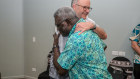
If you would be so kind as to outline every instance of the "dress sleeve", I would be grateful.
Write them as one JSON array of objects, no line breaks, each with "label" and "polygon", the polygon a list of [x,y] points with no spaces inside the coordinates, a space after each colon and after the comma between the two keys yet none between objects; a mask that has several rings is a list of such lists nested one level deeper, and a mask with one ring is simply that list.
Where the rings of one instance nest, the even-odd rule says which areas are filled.
[{"label": "dress sleeve", "polygon": [[131,35],[129,39],[133,41],[139,42],[140,36],[140,26],[137,25],[133,30],[131,33]]},{"label": "dress sleeve", "polygon": [[85,50],[84,47],[85,49],[84,41],[80,39],[82,39],[80,36],[82,35],[78,35],[78,33],[74,35],[73,35],[69,38],[68,39],[67,44],[66,42],[66,46],[64,50],[60,55],[57,61],[61,67],[68,70],[72,68],[73,66],[77,61]]}]

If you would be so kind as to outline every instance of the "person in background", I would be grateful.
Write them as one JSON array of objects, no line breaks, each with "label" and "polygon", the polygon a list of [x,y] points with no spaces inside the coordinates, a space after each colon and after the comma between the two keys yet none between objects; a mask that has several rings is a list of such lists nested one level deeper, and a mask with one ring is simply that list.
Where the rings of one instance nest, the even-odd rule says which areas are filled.
[{"label": "person in background", "polygon": [[[82,18],[86,20],[86,22],[81,22],[77,24],[75,32],[76,31],[81,31],[79,34],[83,33],[84,31],[92,29],[93,31],[93,32],[97,33],[97,34],[100,38],[104,40],[107,39],[107,35],[105,31],[100,27],[99,26],[99,25],[94,22],[96,21],[94,21],[89,18],[88,17],[89,12],[93,9],[90,7],[90,0],[72,0],[71,2],[71,6],[74,10],[75,11],[77,16],[79,17],[77,18]],[[68,76],[69,75],[61,76],[59,75],[56,70],[53,64],[53,56],[51,57],[50,66],[50,70],[49,74],[51,78],[58,79],[69,79]],[[59,47],[60,53],[62,52],[65,46],[67,39],[67,37],[63,37],[60,33],[59,39]],[[105,43],[102,43],[102,44],[104,47],[105,50],[107,47]],[[56,34],[58,34],[59,32],[56,27],[55,30]]]},{"label": "person in background", "polygon": [[135,53],[134,58],[134,75],[135,79],[140,79],[140,24],[138,24],[133,30],[130,38],[129,38],[131,41],[131,45],[132,49],[135,51],[134,55]]},{"label": "person in background", "polygon": [[101,40],[96,33],[91,30],[86,31],[79,35],[80,31],[77,31],[75,32],[76,25],[81,22],[86,22],[83,18],[79,19],[73,9],[69,7],[63,7],[61,8],[60,8],[54,13],[55,23],[61,35],[65,37],[66,36],[68,36],[68,40],[67,41],[64,49],[62,53],[60,55],[59,47],[58,43],[59,44],[58,40],[59,38],[59,33],[58,36],[55,32],[54,37],[53,50],[54,54],[53,61],[55,67],[57,71],[60,75],[64,75],[68,73],[69,73],[69,75],[70,79],[112,79],[112,77],[108,71],[107,68],[107,64],[106,57],[104,52],[104,48]]}]

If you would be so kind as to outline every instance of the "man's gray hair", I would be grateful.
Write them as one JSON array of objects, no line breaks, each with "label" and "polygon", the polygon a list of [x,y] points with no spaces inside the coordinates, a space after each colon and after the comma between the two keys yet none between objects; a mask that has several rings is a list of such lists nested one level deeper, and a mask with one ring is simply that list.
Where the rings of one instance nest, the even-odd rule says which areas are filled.
[{"label": "man's gray hair", "polygon": [[72,0],[71,2],[71,6],[72,8],[73,4],[77,4],[78,0]]},{"label": "man's gray hair", "polygon": [[77,17],[75,11],[70,7],[61,7],[63,8],[59,8],[54,14],[54,18],[57,17],[58,17],[62,20],[71,19],[75,19],[73,18]]}]

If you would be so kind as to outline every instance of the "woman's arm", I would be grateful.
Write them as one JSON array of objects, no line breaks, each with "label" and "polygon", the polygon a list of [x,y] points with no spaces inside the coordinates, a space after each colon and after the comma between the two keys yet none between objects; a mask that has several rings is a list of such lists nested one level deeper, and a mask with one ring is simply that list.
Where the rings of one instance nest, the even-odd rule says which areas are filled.
[{"label": "woman's arm", "polygon": [[139,47],[137,42],[135,41],[131,41],[131,46],[136,53],[140,56],[140,47]]}]

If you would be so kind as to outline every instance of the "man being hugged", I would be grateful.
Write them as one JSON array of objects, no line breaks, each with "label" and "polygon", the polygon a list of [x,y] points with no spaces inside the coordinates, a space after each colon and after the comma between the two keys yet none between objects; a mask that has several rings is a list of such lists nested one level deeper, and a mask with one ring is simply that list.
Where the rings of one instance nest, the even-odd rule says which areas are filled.
[{"label": "man being hugged", "polygon": [[60,75],[63,75],[67,73],[68,71],[70,79],[112,79],[111,75],[110,74],[107,69],[107,63],[105,55],[104,50],[101,39],[100,39],[96,33],[91,30],[86,31],[79,35],[80,31],[75,32],[75,28],[77,24],[81,22],[85,22],[85,20],[81,18],[81,19],[78,18],[75,13],[73,9],[69,7],[62,7],[57,10],[54,15],[55,20],[55,24],[57,27],[61,35],[62,34],[64,36],[68,36],[68,39],[65,46],[64,51],[60,54],[58,43],[59,39],[59,34],[54,34],[54,38],[53,49],[54,53],[53,62],[55,67]]}]

